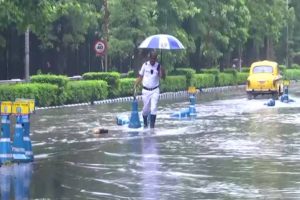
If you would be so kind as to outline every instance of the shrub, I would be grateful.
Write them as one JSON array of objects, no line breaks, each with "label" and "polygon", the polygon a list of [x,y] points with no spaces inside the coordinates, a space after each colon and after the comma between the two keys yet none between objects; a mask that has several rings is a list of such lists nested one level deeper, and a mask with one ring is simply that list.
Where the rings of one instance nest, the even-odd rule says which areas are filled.
[{"label": "shrub", "polygon": [[186,76],[180,75],[182,76],[177,75],[179,76],[167,76],[166,79],[161,81],[161,88],[160,86],[161,92],[173,92],[182,90],[186,90],[187,89],[186,82]]},{"label": "shrub", "polygon": [[228,68],[224,70],[224,73],[229,73],[234,75],[234,77],[236,77],[238,72],[236,69],[232,69]]},{"label": "shrub", "polygon": [[176,68],[175,70],[170,73],[170,75],[185,75],[186,77],[186,87],[191,86],[192,86],[194,76],[196,73],[196,71],[194,69],[190,68]]},{"label": "shrub", "polygon": [[40,75],[34,75],[30,77],[31,84],[32,83],[45,83],[54,84],[61,88],[65,87],[69,80],[68,76],[58,75],[42,74]]},{"label": "shrub", "polygon": [[241,72],[248,73],[249,73],[250,69],[250,67],[242,67],[242,68]]},{"label": "shrub", "polygon": [[216,68],[211,68],[209,69],[203,69],[199,72],[201,73],[208,74],[213,74],[215,78],[214,85],[216,86],[220,86],[218,85],[219,83],[219,78],[220,70]]},{"label": "shrub", "polygon": [[236,80],[236,84],[240,85],[241,84],[245,84],[249,75],[249,73],[243,72],[239,73],[237,73]]},{"label": "shrub", "polygon": [[63,92],[61,90],[57,85],[47,84],[35,84],[38,89],[37,95],[35,98],[37,106],[43,107],[46,106],[60,105],[65,103],[66,98],[66,94]]},{"label": "shrub", "polygon": [[111,97],[109,98],[118,96],[120,91],[120,73],[116,72],[91,72],[83,74],[83,79],[86,80],[103,80],[107,82],[108,86],[108,96]]},{"label": "shrub", "polygon": [[211,68],[209,69],[202,69],[201,68],[200,73],[212,74],[217,75],[220,73],[220,70],[215,68]]},{"label": "shrub", "polygon": [[77,81],[69,82],[66,88],[67,99],[66,103],[74,103],[91,102],[97,100],[104,99],[107,97],[108,91],[108,87],[107,82],[100,80],[96,81],[94,80],[86,81],[82,80],[84,81]]},{"label": "shrub", "polygon": [[286,69],[283,77],[285,78],[283,79],[292,80],[300,80],[300,70],[296,69]]},{"label": "shrub", "polygon": [[215,75],[211,74],[196,74],[195,76],[194,83],[193,85],[197,88],[202,88],[213,87],[215,83]]},{"label": "shrub", "polygon": [[290,68],[292,69],[296,69],[300,70],[300,65],[295,63],[293,63]]},{"label": "shrub", "polygon": [[133,70],[129,71],[128,70],[127,77],[130,78],[135,78],[136,76]]},{"label": "shrub", "polygon": [[223,73],[219,73],[218,78],[217,86],[223,86],[232,85],[236,84],[236,80],[233,74],[225,73],[221,72]]},{"label": "shrub", "polygon": [[119,95],[122,96],[132,96],[134,91],[133,92],[134,88],[134,84],[136,79],[134,78],[122,78],[124,79],[120,79],[120,91]]},{"label": "shrub", "polygon": [[24,98],[35,99],[37,107],[38,106],[47,106],[56,105],[60,103],[59,100],[60,96],[58,95],[59,93],[59,89],[57,85],[50,84],[28,83],[24,83],[26,84],[6,85],[0,85],[0,100],[5,101],[15,101],[16,98]]}]

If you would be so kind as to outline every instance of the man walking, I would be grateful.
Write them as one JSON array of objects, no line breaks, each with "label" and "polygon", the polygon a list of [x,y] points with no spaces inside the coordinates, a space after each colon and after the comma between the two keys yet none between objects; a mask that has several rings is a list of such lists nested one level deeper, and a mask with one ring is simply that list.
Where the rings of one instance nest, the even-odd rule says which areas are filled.
[{"label": "man walking", "polygon": [[151,52],[149,61],[145,62],[141,68],[141,69],[135,83],[135,89],[142,81],[142,88],[143,86],[142,92],[143,108],[142,112],[144,125],[144,128],[148,127],[148,117],[150,113],[150,128],[154,128],[155,126],[156,117],[157,111],[157,105],[159,97],[160,90],[159,88],[160,78],[165,78],[165,72],[164,70],[157,61],[157,53],[155,52]]}]

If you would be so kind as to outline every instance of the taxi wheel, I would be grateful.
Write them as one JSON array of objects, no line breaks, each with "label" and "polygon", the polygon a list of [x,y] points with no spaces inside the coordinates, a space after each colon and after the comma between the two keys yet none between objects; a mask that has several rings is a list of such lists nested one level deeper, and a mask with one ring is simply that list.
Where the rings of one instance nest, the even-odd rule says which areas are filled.
[{"label": "taxi wheel", "polygon": [[272,94],[272,96],[274,100],[278,100],[279,98],[279,94],[276,92]]},{"label": "taxi wheel", "polygon": [[250,100],[253,99],[253,95],[251,93],[247,93],[247,97],[249,101]]}]

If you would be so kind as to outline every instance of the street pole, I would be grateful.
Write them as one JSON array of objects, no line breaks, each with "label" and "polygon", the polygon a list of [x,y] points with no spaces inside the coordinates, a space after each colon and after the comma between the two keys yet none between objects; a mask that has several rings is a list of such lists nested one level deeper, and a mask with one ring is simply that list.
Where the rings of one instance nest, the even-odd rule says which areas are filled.
[{"label": "street pole", "polygon": [[90,42],[91,44],[90,37],[89,35],[88,40],[88,59],[89,71],[87,72],[90,72],[91,68],[91,53],[90,50],[91,52],[91,47]]},{"label": "street pole", "polygon": [[30,74],[29,69],[29,33],[30,31],[28,26],[25,33],[25,81],[28,82],[29,82],[29,81],[30,77],[29,79]]},{"label": "street pole", "polygon": [[289,9],[288,7],[289,1],[290,0],[286,0],[286,6],[287,18],[286,33],[286,66],[288,69],[289,63],[289,32],[288,19],[289,11],[288,13]]}]

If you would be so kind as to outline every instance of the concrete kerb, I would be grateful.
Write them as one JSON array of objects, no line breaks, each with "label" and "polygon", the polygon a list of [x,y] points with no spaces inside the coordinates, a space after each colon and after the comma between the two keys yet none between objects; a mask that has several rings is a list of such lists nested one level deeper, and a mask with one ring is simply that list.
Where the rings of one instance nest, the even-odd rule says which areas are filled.
[{"label": "concrete kerb", "polygon": [[[230,90],[243,89],[245,88],[245,85],[239,85],[237,86],[231,86],[217,87],[209,88],[197,89],[197,94],[208,93],[214,93],[225,92]],[[133,100],[133,97],[121,97],[113,99],[108,99],[96,101],[93,102],[94,105],[108,104],[112,103],[116,103],[129,102]],[[161,93],[160,95],[160,99],[174,99],[188,96],[188,92],[186,91],[179,91],[177,92],[169,92]],[[75,107],[91,105],[91,102],[84,102],[86,103],[82,103],[63,105],[58,106],[40,107],[36,107],[36,110],[57,109],[62,108],[72,107]],[[135,97],[138,101],[142,101],[142,97],[143,96],[139,95]]]}]

